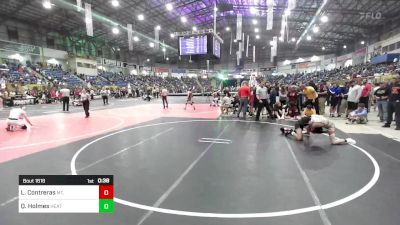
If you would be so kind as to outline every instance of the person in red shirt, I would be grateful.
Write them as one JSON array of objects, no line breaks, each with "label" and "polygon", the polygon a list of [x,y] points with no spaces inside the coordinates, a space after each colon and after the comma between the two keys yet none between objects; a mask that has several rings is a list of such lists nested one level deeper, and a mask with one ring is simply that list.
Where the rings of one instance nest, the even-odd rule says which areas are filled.
[{"label": "person in red shirt", "polygon": [[362,89],[361,96],[359,100],[359,103],[364,103],[364,105],[366,106],[368,113],[369,111],[369,98],[372,88],[372,86],[370,82],[366,81],[364,81],[364,87]]},{"label": "person in red shirt", "polygon": [[250,95],[251,97],[250,89],[248,86],[248,82],[243,80],[241,88],[239,89],[238,94],[240,101],[239,109],[238,112],[237,116],[239,119],[240,115],[241,110],[243,113],[243,118],[245,121],[246,117],[247,109],[249,101]]}]

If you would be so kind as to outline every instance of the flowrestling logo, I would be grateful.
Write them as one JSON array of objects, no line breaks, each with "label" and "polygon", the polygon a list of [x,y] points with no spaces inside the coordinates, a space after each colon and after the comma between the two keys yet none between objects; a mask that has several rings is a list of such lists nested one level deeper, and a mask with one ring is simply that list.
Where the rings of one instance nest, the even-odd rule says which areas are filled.
[{"label": "flowrestling logo", "polygon": [[360,12],[360,17],[361,15],[360,19],[363,20],[368,20],[370,19],[375,20],[379,20],[383,18],[382,13],[380,12]]}]

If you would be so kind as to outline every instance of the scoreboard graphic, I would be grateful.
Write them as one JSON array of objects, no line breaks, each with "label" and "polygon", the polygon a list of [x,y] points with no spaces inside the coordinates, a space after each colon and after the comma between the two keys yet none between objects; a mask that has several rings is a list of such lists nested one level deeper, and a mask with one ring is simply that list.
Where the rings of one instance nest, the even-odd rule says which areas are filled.
[{"label": "scoreboard graphic", "polygon": [[19,213],[114,213],[114,196],[113,175],[19,175],[19,201],[18,205],[19,209]]}]

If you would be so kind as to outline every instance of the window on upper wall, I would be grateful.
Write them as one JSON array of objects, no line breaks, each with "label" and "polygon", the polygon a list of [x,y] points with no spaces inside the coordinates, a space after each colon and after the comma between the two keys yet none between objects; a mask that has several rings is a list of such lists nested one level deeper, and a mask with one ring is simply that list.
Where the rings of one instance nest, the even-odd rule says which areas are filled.
[{"label": "window on upper wall", "polygon": [[9,41],[18,42],[19,38],[17,27],[13,27],[7,26],[7,32]]},{"label": "window on upper wall", "polygon": [[396,49],[400,49],[400,41],[396,43]]},{"label": "window on upper wall", "polygon": [[396,49],[396,44],[395,43],[388,46],[388,51],[392,51]]},{"label": "window on upper wall", "polygon": [[388,46],[386,46],[382,48],[382,54],[387,52],[388,50]]},{"label": "window on upper wall", "polygon": [[46,46],[49,48],[55,48],[55,42],[54,38],[48,37],[46,39]]}]

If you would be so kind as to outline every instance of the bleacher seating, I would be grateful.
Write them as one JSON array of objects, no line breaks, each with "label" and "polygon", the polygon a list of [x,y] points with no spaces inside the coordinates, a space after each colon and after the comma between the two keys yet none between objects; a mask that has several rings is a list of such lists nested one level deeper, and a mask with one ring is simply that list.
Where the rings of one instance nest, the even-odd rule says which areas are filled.
[{"label": "bleacher seating", "polygon": [[50,77],[52,81],[56,80],[59,82],[63,82],[67,83],[68,86],[79,86],[83,84],[83,82],[78,78],[74,75],[62,70],[58,69],[44,69],[46,70],[42,70],[42,75],[48,77]]}]

